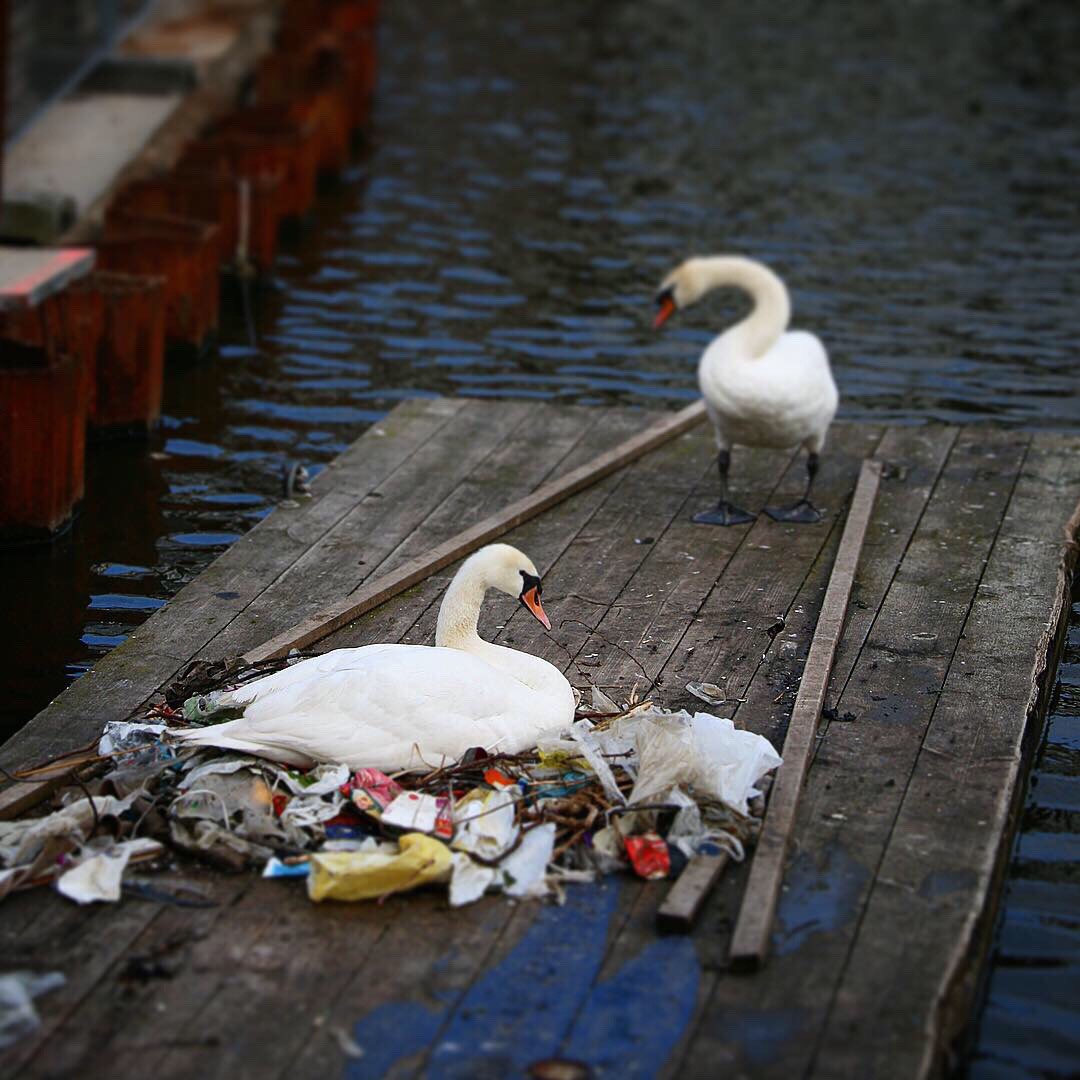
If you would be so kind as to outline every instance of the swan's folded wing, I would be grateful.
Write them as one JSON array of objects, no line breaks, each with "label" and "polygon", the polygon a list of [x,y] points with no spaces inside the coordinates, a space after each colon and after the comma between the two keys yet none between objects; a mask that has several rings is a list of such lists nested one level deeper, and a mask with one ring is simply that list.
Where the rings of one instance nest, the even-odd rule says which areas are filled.
[{"label": "swan's folded wing", "polygon": [[385,650],[421,647],[381,644],[338,650],[307,658],[271,674],[245,684],[232,692],[231,699],[239,704],[245,704],[269,694],[344,670],[354,669],[376,661]]},{"label": "swan's folded wing", "polygon": [[260,696],[246,708],[243,718],[222,727],[231,734],[271,748],[300,752],[319,760],[346,762],[354,766],[403,767],[406,763],[435,765],[460,756],[470,745],[505,750],[517,716],[525,716],[536,708],[531,692],[520,683],[477,658],[456,650],[401,646],[364,650],[351,668],[316,675]]}]

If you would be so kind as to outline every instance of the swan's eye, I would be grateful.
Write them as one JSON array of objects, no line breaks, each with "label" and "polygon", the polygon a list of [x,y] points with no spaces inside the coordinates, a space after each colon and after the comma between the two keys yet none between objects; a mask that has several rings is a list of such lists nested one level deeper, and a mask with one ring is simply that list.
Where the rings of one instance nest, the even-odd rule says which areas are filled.
[{"label": "swan's eye", "polygon": [[531,590],[535,589],[537,597],[542,596],[542,587],[541,580],[538,576],[529,574],[523,570],[520,572],[523,582],[521,593],[522,598]]}]

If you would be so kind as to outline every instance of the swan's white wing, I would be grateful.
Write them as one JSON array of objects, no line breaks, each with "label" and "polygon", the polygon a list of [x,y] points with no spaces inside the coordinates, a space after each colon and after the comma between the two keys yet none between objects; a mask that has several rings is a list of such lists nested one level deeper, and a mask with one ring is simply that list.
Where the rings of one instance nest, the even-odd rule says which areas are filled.
[{"label": "swan's white wing", "polygon": [[340,649],[305,659],[266,676],[250,681],[230,693],[230,699],[239,704],[251,702],[256,698],[283,688],[354,666],[358,663],[358,655],[373,649],[388,647],[376,645],[345,649]]},{"label": "swan's white wing", "polygon": [[304,754],[314,759],[393,769],[426,762],[434,766],[458,757],[472,745],[513,752],[525,748],[541,727],[558,725],[568,718],[561,716],[543,717],[543,699],[511,676],[460,650],[385,644],[354,651],[348,666],[326,673],[312,671],[311,676],[257,695],[240,719],[200,733],[199,742],[227,738],[273,750]]}]

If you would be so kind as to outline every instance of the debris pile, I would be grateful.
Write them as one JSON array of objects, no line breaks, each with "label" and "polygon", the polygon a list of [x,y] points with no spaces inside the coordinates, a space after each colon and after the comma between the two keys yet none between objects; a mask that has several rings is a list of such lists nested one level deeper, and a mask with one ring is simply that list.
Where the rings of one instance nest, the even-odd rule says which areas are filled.
[{"label": "debris pile", "polygon": [[132,860],[154,859],[170,847],[227,870],[259,869],[265,877],[303,877],[312,901],[378,899],[429,884],[446,885],[451,906],[466,905],[495,890],[513,898],[560,897],[563,885],[626,869],[648,879],[672,876],[696,854],[725,851],[738,860],[757,834],[762,800],[759,785],[781,761],[768,741],[710,713],[667,712],[646,701],[622,709],[596,688],[569,732],[542,739],[531,752],[508,756],[474,747],[459,762],[391,776],[377,770],[326,764],[305,771],[234,752],[182,746],[169,733],[182,714],[169,704],[156,707],[143,721],[107,724],[91,772],[61,794],[61,807],[47,816],[0,823],[0,894],[53,880],[60,893],[80,903],[119,900],[125,869]]}]

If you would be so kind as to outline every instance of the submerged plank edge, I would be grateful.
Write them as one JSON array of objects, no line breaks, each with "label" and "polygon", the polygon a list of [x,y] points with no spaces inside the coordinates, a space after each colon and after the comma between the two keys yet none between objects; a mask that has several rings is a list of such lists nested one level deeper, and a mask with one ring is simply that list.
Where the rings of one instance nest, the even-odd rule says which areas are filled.
[{"label": "submerged plank edge", "polygon": [[751,971],[765,962],[800,793],[814,747],[814,740],[842,630],[860,554],[881,479],[882,463],[870,458],[863,463],[794,706],[783,750],[783,763],[777,772],[731,944],[730,959],[733,967]]}]

